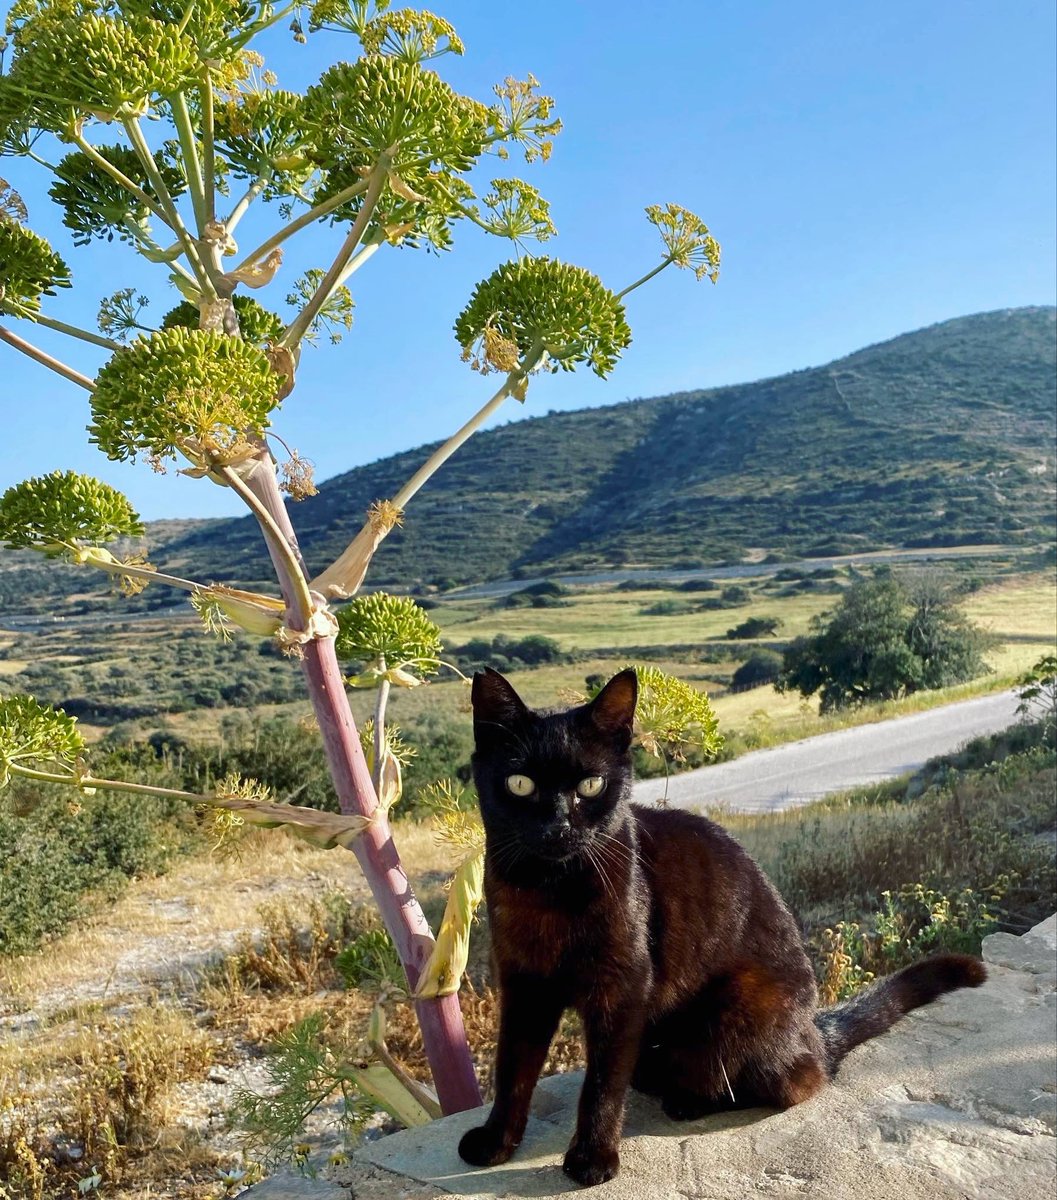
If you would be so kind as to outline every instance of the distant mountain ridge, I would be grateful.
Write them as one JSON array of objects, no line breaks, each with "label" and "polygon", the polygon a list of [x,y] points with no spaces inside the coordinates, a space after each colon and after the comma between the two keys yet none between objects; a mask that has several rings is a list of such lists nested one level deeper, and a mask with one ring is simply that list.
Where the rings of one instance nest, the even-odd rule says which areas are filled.
[{"label": "distant mountain ridge", "polygon": [[[830,364],[760,381],[521,420],[474,436],[412,502],[405,527],[389,536],[372,565],[370,582],[470,582],[505,577],[516,571],[575,570],[613,564],[654,565],[738,558],[751,546],[794,556],[882,547],[1036,542],[1054,537],[1057,368],[1057,308],[1029,307],[957,318],[862,349]],[[309,567],[318,571],[349,542],[371,501],[391,495],[434,447],[424,446],[333,477],[293,512]],[[166,546],[166,559],[210,577],[267,578],[266,562],[257,527],[249,518],[195,526]]]}]

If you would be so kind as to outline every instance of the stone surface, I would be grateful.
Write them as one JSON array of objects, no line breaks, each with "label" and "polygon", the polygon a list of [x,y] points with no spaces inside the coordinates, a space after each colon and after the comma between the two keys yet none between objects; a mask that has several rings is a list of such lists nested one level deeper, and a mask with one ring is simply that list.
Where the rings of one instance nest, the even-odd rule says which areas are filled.
[{"label": "stone surface", "polygon": [[[601,1200],[729,1200],[746,1196],[846,1200],[1053,1200],[1057,1177],[1057,915],[1019,938],[997,933],[984,942],[991,977],[983,987],[954,993],[910,1015],[887,1034],[850,1054],[835,1082],[813,1101],[783,1113],[755,1110],[680,1125],[666,1119],[655,1102],[631,1093],[619,1177],[591,1192]],[[455,1148],[463,1131],[483,1120],[481,1109],[387,1137],[357,1151],[353,1165],[338,1169],[333,1182],[364,1198],[363,1173],[374,1169],[373,1186],[391,1188],[375,1194],[418,1200],[448,1194],[481,1200],[509,1197],[556,1197],[580,1190],[560,1172],[560,1162],[573,1130],[580,1075],[554,1076],[539,1085],[526,1138],[512,1161],[497,1169],[475,1170],[460,1161]]]}]

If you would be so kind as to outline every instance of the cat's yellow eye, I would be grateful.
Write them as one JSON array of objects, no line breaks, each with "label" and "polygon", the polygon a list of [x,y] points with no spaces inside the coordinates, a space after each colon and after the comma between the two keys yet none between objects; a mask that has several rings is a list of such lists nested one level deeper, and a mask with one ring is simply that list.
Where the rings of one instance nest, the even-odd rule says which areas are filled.
[{"label": "cat's yellow eye", "polygon": [[594,798],[601,794],[605,786],[605,781],[603,777],[598,776],[594,776],[583,779],[577,786],[576,790],[578,795],[584,798]]},{"label": "cat's yellow eye", "polygon": [[519,797],[526,797],[531,795],[535,792],[536,788],[535,782],[530,778],[524,775],[514,774],[506,778],[505,783],[507,790],[512,794]]}]

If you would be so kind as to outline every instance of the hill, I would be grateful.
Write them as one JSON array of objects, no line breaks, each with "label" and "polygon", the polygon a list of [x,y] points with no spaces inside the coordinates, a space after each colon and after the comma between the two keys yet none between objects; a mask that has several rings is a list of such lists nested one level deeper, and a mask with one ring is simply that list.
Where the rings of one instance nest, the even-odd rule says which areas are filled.
[{"label": "hill", "polygon": [[[520,420],[473,437],[412,503],[404,529],[393,532],[374,560],[371,583],[454,583],[611,565],[699,565],[740,558],[750,546],[792,558],[880,548],[996,543],[1026,545],[1054,539],[1057,310],[1037,306],[957,318],[856,352],[830,364],[756,382]],[[294,518],[309,565],[318,571],[348,543],[370,501],[391,495],[434,448],[428,445],[342,474],[322,484],[319,495],[298,505]],[[259,529],[248,519],[168,524],[151,543],[155,562],[202,577],[252,581],[269,578]],[[16,599],[0,574],[0,607]]]}]

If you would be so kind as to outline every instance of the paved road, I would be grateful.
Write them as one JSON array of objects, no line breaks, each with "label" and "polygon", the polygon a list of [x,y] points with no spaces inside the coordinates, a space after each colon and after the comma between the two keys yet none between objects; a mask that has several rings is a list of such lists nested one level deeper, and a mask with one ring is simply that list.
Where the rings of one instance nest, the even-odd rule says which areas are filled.
[{"label": "paved road", "polygon": [[[693,808],[721,804],[737,812],[775,811],[808,803],[831,793],[912,773],[931,758],[951,751],[972,738],[1004,729],[1016,719],[1017,695],[1008,691],[903,717],[839,731],[748,754],[737,759],[671,777],[667,784],[668,803],[676,807]],[[635,784],[634,799],[650,803],[665,794],[665,779],[651,779]]]},{"label": "paved road", "polygon": [[769,563],[749,563],[688,569],[649,568],[567,573],[513,580],[504,580],[460,587],[446,594],[446,598],[462,599],[502,597],[548,579],[572,586],[597,584],[612,585],[633,581],[677,585],[690,580],[705,579],[717,580],[767,577],[787,568],[807,571],[852,565],[859,566],[877,563],[894,566],[985,556],[1002,547],[995,546],[975,546],[874,552]]}]

